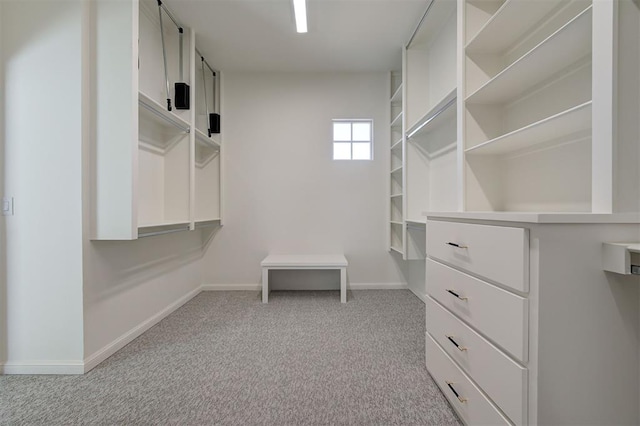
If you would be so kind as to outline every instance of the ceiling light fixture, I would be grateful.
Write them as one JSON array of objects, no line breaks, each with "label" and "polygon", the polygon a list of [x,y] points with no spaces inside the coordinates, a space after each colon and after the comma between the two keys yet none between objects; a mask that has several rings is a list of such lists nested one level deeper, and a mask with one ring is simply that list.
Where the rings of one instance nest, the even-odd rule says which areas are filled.
[{"label": "ceiling light fixture", "polygon": [[306,4],[306,0],[293,0],[294,11],[296,23],[296,28],[298,33],[307,33],[307,19]]}]

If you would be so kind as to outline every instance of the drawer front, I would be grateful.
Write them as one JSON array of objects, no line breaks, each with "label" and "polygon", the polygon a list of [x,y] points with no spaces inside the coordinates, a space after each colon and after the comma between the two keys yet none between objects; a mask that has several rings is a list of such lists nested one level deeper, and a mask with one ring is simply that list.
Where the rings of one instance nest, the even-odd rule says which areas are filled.
[{"label": "drawer front", "polygon": [[510,353],[519,360],[524,362],[528,361],[528,300],[461,272],[455,269],[427,258],[426,263],[426,282],[428,294],[489,339]]},{"label": "drawer front", "polygon": [[480,391],[427,333],[426,338],[426,364],[429,372],[451,404],[465,423],[469,425],[506,425],[511,424]]},{"label": "drawer front", "polygon": [[427,331],[449,355],[482,389],[505,414],[517,425],[523,425],[527,423],[527,369],[521,366],[509,358],[502,352],[427,296]]},{"label": "drawer front", "polygon": [[428,256],[442,261],[519,291],[528,292],[529,288],[529,249],[528,230],[522,228],[504,227],[437,221],[427,221],[427,252]]}]

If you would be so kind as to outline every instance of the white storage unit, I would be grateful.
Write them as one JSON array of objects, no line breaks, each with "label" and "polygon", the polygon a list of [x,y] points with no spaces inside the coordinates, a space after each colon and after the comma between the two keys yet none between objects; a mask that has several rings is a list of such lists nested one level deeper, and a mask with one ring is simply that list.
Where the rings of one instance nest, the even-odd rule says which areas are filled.
[{"label": "white storage unit", "polygon": [[[602,269],[602,240],[623,238],[640,232],[639,226],[622,217],[610,216],[607,223],[575,224],[570,216],[556,223],[506,223],[499,213],[494,213],[494,222],[470,212],[457,215],[430,215],[427,225],[427,250],[429,254],[426,270],[427,294],[427,367],[456,411],[467,424],[481,424],[488,418],[473,411],[469,402],[459,400],[458,395],[471,401],[478,388],[488,402],[484,403],[514,424],[636,424],[638,419],[637,404],[639,395],[636,374],[638,370],[637,339],[633,325],[637,326],[637,304],[639,289],[633,277],[615,274],[605,275]],[[447,234],[444,240],[464,240],[466,244],[455,247],[445,245],[440,237]],[[553,221],[542,214],[536,217],[522,215],[521,220]],[[484,268],[491,263],[501,276],[489,276]],[[525,236],[510,241],[504,238],[504,233]],[[494,244],[492,251],[482,247],[488,240]],[[481,250],[487,258],[474,258],[476,250]],[[523,276],[529,284],[524,290],[520,284]],[[521,262],[523,253],[527,261]]]},{"label": "white storage unit", "polygon": [[192,229],[203,224],[220,224],[220,139],[211,139],[196,126],[196,100],[199,96],[196,77],[195,33],[185,28],[181,54],[178,29],[167,14],[163,12],[164,39],[170,99],[174,97],[173,83],[180,81],[190,84],[191,92],[189,109],[177,110],[174,106],[168,110],[158,3],[148,0],[128,2],[95,1],[91,9],[96,38],[95,95],[96,111],[95,122],[94,185],[92,240],[129,240],[148,235]]}]

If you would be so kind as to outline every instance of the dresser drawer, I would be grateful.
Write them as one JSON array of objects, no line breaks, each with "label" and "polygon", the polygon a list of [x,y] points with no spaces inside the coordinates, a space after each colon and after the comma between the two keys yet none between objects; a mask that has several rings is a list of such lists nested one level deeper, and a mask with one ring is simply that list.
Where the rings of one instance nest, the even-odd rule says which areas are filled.
[{"label": "dresser drawer", "polygon": [[427,331],[440,345],[447,353],[482,389],[505,414],[517,425],[523,425],[527,423],[527,369],[519,365],[429,297],[427,297]]},{"label": "dresser drawer", "polygon": [[528,230],[521,228],[491,226],[428,220],[427,225],[427,252],[428,256],[442,261],[519,291],[528,292],[529,286],[529,251]]},{"label": "dresser drawer", "polygon": [[427,258],[426,263],[426,285],[428,294],[489,339],[523,362],[528,361],[528,300],[447,266]]},{"label": "dresser drawer", "polygon": [[426,338],[426,364],[429,372],[451,404],[465,423],[469,425],[506,425],[511,424],[481,392],[427,333]]}]

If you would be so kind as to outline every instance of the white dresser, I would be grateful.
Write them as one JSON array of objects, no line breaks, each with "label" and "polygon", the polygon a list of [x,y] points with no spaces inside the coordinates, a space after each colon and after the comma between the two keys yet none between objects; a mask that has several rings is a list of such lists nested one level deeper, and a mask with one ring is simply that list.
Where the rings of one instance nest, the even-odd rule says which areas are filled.
[{"label": "white dresser", "polygon": [[427,224],[426,301],[426,363],[429,371],[463,421],[468,424],[554,424],[639,424],[639,353],[640,318],[638,314],[640,278],[604,272],[602,266],[602,242],[623,241],[640,234],[637,217],[621,215],[482,213],[429,214]]}]

